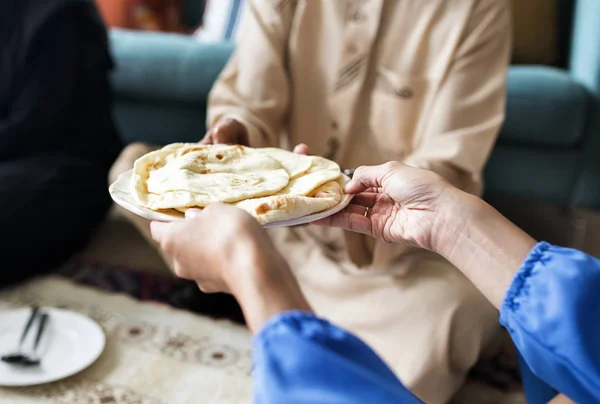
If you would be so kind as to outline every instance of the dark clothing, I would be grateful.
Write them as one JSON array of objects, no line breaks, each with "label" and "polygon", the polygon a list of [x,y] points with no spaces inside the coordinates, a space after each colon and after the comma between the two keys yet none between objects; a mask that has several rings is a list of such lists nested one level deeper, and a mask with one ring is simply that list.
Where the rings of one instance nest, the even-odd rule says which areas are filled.
[{"label": "dark clothing", "polygon": [[107,189],[107,173],[122,148],[111,115],[111,97],[107,74],[112,67],[105,28],[92,0],[3,0],[0,9],[0,226],[2,230],[2,261],[5,265],[0,271],[0,287],[33,274],[50,270],[61,264],[82,247],[111,205]]}]

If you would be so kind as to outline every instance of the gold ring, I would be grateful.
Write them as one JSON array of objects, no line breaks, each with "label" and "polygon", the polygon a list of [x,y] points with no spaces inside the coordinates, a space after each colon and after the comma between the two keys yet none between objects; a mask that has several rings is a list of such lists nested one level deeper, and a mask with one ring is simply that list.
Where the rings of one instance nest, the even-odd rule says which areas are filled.
[{"label": "gold ring", "polygon": [[364,217],[368,217],[369,215],[369,209],[371,208],[367,207],[365,208]]}]

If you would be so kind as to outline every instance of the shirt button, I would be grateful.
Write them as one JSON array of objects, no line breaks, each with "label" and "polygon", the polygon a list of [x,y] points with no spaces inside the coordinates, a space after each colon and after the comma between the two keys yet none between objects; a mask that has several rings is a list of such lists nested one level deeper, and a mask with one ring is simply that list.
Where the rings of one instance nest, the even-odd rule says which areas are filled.
[{"label": "shirt button", "polygon": [[362,14],[358,12],[352,12],[349,17],[352,22],[358,22],[362,20]]},{"label": "shirt button", "polygon": [[409,99],[413,98],[414,94],[414,91],[409,87],[404,87],[397,91],[397,95],[402,98],[405,99]]},{"label": "shirt button", "polygon": [[356,45],[352,43],[349,43],[346,48],[346,51],[348,55],[353,56],[351,55],[355,55],[358,53],[358,49]]}]

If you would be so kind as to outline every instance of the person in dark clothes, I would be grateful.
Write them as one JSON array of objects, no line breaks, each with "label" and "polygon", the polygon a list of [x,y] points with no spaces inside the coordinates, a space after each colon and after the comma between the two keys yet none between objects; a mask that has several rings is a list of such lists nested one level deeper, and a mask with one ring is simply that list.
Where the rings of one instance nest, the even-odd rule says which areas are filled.
[{"label": "person in dark clothes", "polygon": [[106,29],[92,0],[1,0],[0,5],[0,230],[2,234],[0,248],[0,287],[12,284],[33,275],[50,271],[63,263],[84,246],[111,206],[106,181],[108,170],[122,148],[111,114],[111,95],[107,76],[113,65],[108,49]]}]

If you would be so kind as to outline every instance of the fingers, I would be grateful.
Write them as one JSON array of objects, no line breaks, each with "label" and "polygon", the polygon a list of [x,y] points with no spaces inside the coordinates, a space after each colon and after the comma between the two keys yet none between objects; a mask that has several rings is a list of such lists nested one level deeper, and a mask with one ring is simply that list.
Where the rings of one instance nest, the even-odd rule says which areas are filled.
[{"label": "fingers", "polygon": [[171,224],[166,222],[152,221],[150,225],[151,233],[152,237],[157,243],[162,244],[168,237],[171,232],[170,228]]},{"label": "fingers", "polygon": [[[350,207],[343,211],[334,215],[313,223],[314,224],[320,226],[333,227],[364,234],[372,236],[372,223],[370,218],[365,216],[364,215],[365,208],[356,206],[350,209]],[[356,208],[360,208],[360,213],[356,212]]]},{"label": "fingers", "polygon": [[362,166],[356,169],[353,175],[352,181],[346,185],[346,192],[353,194],[363,192],[371,188],[381,188],[383,175],[384,175],[387,169],[383,165],[378,166]]},{"label": "fingers", "polygon": [[309,155],[309,149],[307,145],[303,143],[302,143],[295,146],[293,152],[299,154],[305,155]]},{"label": "fingers", "polygon": [[214,143],[224,143],[226,144],[234,142],[237,136],[236,135],[233,128],[232,129],[231,121],[227,120],[216,125],[213,130],[212,138]]},{"label": "fingers", "polygon": [[203,145],[212,144],[237,144],[248,145],[248,137],[246,129],[242,124],[235,120],[230,118],[224,118],[215,124],[213,128],[209,130],[203,139],[199,143]]},{"label": "fingers", "polygon": [[151,234],[153,239],[159,244],[162,250],[169,254],[173,252],[174,245],[178,234],[182,232],[184,226],[186,226],[186,221],[168,222],[153,221],[150,225]]},{"label": "fingers", "polygon": [[200,145],[204,145],[213,144],[213,137],[214,129],[210,129],[206,134],[200,141],[199,143]]},{"label": "fingers", "polygon": [[194,219],[199,217],[203,214],[203,210],[202,209],[198,209],[194,208],[192,209],[188,209],[185,213],[186,220],[187,219]]},{"label": "fingers", "polygon": [[236,120],[230,118],[226,118],[220,122],[215,126],[212,138],[214,143],[229,144],[238,144],[248,146],[249,143],[248,134],[245,126]]},{"label": "fingers", "polygon": [[350,206],[355,205],[360,206],[363,211],[365,207],[372,208],[377,202],[380,195],[379,193],[364,192],[356,195],[352,200]]}]

